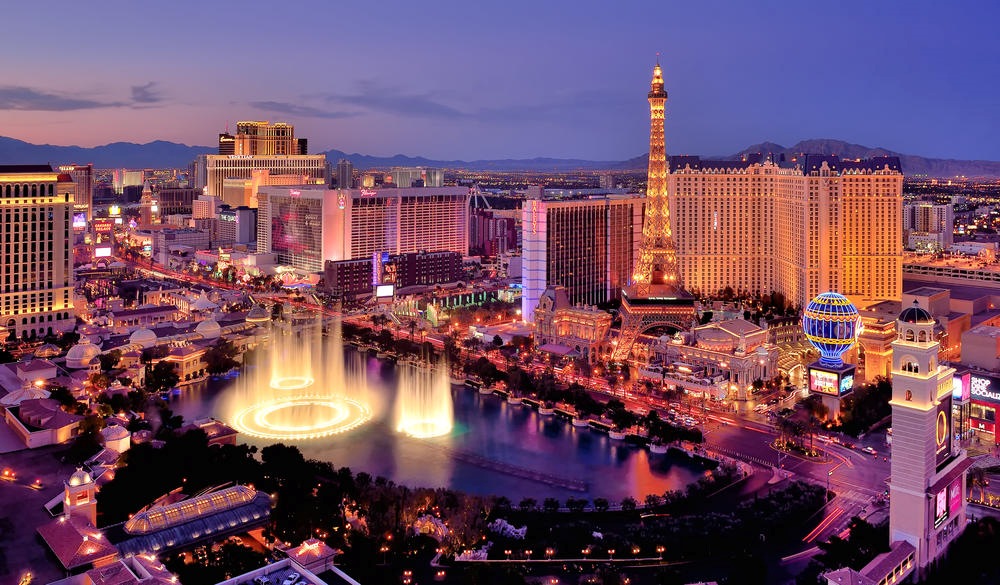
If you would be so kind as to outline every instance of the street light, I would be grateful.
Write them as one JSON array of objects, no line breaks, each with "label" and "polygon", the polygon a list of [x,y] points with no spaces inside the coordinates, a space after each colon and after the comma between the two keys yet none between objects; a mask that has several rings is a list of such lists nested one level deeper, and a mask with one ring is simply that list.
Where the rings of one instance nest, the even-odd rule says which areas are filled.
[{"label": "street light", "polygon": [[661,560],[663,560],[663,556],[665,551],[665,547],[662,545],[657,545],[656,550],[656,551],[660,556]]},{"label": "street light", "polygon": [[641,549],[637,546],[633,546],[632,549],[632,553],[635,557],[636,556],[639,554],[640,550]]},{"label": "street light", "polygon": [[615,549],[608,549],[609,559],[609,560],[613,560],[613,557],[615,553]]},{"label": "street light", "polygon": [[533,552],[531,549],[527,549],[524,551],[525,557],[526,559],[530,560],[531,557]]},{"label": "street light", "polygon": [[554,555],[554,549],[550,547],[547,547],[545,551],[545,555],[550,561]]},{"label": "street light", "polygon": [[512,551],[509,549],[507,549],[504,551],[505,553],[508,561],[510,558]]}]

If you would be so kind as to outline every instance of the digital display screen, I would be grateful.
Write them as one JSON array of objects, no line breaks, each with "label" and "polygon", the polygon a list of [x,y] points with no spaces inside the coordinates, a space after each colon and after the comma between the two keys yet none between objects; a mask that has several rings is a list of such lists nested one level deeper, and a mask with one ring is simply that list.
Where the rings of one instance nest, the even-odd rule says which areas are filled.
[{"label": "digital display screen", "polygon": [[74,213],[73,216],[72,226],[74,230],[81,230],[85,229],[87,224],[86,217],[86,213],[85,212],[81,213]]},{"label": "digital display screen", "polygon": [[948,507],[947,488],[937,493],[935,497],[935,503],[934,526],[936,528],[940,526],[948,517]]},{"label": "digital display screen", "polygon": [[811,391],[828,395],[837,396],[839,387],[837,374],[817,369],[810,369],[809,374],[810,382],[809,386]]},{"label": "digital display screen", "polygon": [[970,392],[971,398],[975,400],[996,403],[1000,403],[1000,391],[993,387],[993,378],[976,375],[970,375]]},{"label": "digital display screen", "polygon": [[114,225],[114,221],[109,218],[98,218],[93,220],[92,224],[94,232],[100,234],[109,234],[113,233]]},{"label": "digital display screen", "polygon": [[96,258],[107,257],[111,257],[112,251],[110,247],[101,247],[94,249],[94,255]]},{"label": "digital display screen", "polygon": [[948,488],[949,514],[951,515],[955,515],[959,513],[962,507],[962,481],[961,477],[957,477]]},{"label": "digital display screen", "polygon": [[121,209],[119,205],[115,204],[109,207],[109,215],[112,216],[120,216],[121,212]]},{"label": "digital display screen", "polygon": [[941,399],[936,409],[935,434],[936,447],[935,458],[936,465],[939,466],[947,460],[951,453],[951,440],[952,426],[951,422],[952,408],[952,398],[950,394]]},{"label": "digital display screen", "polygon": [[392,297],[394,294],[394,285],[380,285],[376,287],[376,297],[380,298],[387,297]]},{"label": "digital display screen", "polygon": [[853,389],[854,381],[854,374],[847,374],[841,379],[840,384],[840,393],[841,395],[845,394],[849,392]]}]

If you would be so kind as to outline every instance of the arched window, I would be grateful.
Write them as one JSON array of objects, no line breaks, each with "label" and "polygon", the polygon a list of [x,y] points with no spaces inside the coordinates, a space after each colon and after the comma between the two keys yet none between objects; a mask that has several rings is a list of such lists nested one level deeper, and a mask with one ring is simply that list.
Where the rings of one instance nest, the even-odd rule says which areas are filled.
[{"label": "arched window", "polygon": [[920,331],[918,335],[918,340],[919,342],[923,342],[927,341],[926,331]]},{"label": "arched window", "polygon": [[912,391],[908,390],[906,390],[905,393],[905,400],[907,401],[911,401],[912,399]]},{"label": "arched window", "polygon": [[908,328],[905,332],[904,337],[905,341],[914,341],[914,335],[913,330],[909,329]]}]

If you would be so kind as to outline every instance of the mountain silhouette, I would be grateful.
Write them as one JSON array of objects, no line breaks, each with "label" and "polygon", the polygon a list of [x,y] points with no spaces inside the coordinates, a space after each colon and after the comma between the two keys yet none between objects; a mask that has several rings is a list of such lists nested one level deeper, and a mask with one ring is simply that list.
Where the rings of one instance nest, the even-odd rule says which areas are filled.
[{"label": "mountain silhouette", "polygon": [[[118,142],[91,148],[74,146],[38,145],[0,135],[0,164],[93,164],[98,168],[185,168],[200,154],[217,153],[217,147],[194,146],[159,140],[144,144]],[[738,159],[749,153],[765,153],[784,154],[788,161],[803,153],[836,155],[850,159],[882,155],[899,156],[905,175],[913,177],[974,177],[991,178],[1000,177],[1000,161],[941,159],[904,154],[877,147],[873,148],[832,139],[810,139],[788,147],[771,142],[764,142],[746,147],[735,154],[712,158]],[[330,150],[319,154],[325,154],[333,166],[341,159],[350,160],[358,169],[383,168],[398,166],[422,166],[452,169],[495,171],[561,171],[584,170],[641,171],[646,169],[649,157],[645,154],[623,161],[600,161],[541,157],[528,159],[440,160],[400,154],[384,157]]]}]

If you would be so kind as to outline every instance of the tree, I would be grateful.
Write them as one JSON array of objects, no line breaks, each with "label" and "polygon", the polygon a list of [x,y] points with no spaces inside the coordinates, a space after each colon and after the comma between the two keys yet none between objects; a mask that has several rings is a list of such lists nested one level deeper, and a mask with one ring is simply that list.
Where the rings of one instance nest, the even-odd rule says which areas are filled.
[{"label": "tree", "polygon": [[623,511],[634,511],[637,507],[637,502],[635,498],[629,496],[622,499],[620,503],[620,506]]},{"label": "tree", "polygon": [[99,354],[98,359],[100,363],[100,368],[102,372],[107,372],[115,368],[121,357],[122,353],[118,348],[105,353]]},{"label": "tree", "polygon": [[606,512],[609,507],[609,503],[608,499],[601,497],[593,499],[593,506],[596,512]]},{"label": "tree", "polygon": [[588,500],[584,498],[579,498],[571,497],[566,500],[566,506],[571,512],[576,513],[582,513],[588,502]]},{"label": "tree", "polygon": [[410,336],[410,340],[412,341],[414,337],[415,330],[417,329],[418,324],[415,319],[410,319],[407,324],[409,330]]},{"label": "tree", "polygon": [[154,366],[148,368],[145,379],[147,392],[158,393],[173,388],[179,381],[178,373],[177,375],[174,362],[164,361],[160,361]]},{"label": "tree", "polygon": [[537,505],[537,500],[530,498],[524,498],[519,502],[518,507],[521,512],[528,512],[535,509]]},{"label": "tree", "polygon": [[202,359],[206,365],[206,370],[209,374],[216,375],[224,373],[238,367],[239,363],[235,358],[239,352],[237,348],[228,340],[220,338],[210,347],[206,351]]},{"label": "tree", "polygon": [[495,349],[499,350],[504,344],[503,340],[500,335],[495,335],[492,340],[492,344],[494,348]]},{"label": "tree", "polygon": [[552,513],[559,511],[560,504],[559,500],[555,498],[549,497],[544,500],[543,504],[543,508],[545,512]]}]

